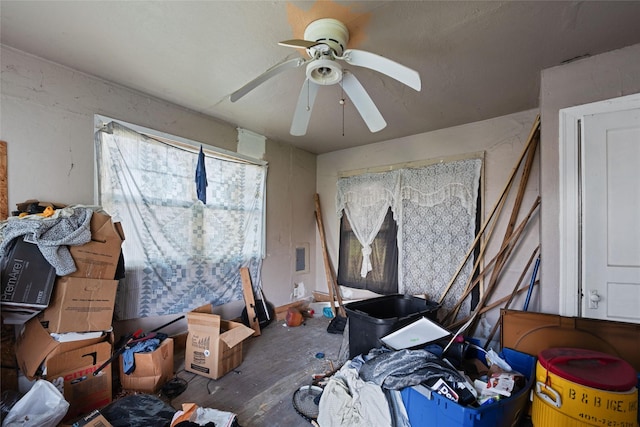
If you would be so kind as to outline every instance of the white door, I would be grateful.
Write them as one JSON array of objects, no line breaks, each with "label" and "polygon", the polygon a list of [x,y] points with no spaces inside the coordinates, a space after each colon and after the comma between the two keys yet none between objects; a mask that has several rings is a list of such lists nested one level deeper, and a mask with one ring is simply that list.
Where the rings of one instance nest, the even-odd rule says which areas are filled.
[{"label": "white door", "polygon": [[640,323],[640,108],[629,110],[588,115],[583,116],[582,149],[582,245],[583,250],[582,265],[582,317]]}]

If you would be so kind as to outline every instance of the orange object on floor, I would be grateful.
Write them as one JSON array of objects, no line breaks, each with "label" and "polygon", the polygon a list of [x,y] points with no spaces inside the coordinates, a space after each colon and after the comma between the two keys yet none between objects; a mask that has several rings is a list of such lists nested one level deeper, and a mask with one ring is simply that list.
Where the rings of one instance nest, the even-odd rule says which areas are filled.
[{"label": "orange object on floor", "polygon": [[295,327],[300,326],[303,322],[304,318],[302,314],[298,309],[291,307],[287,310],[286,318],[286,322],[287,326],[291,327]]}]

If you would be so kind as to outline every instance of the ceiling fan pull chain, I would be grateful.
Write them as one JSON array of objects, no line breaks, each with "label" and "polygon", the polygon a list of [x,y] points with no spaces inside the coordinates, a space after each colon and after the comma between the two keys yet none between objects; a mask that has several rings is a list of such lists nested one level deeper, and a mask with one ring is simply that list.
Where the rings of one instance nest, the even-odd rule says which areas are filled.
[{"label": "ceiling fan pull chain", "polygon": [[339,101],[342,106],[342,135],[344,138],[345,134],[345,105],[344,90],[341,85],[341,97],[340,101]]}]

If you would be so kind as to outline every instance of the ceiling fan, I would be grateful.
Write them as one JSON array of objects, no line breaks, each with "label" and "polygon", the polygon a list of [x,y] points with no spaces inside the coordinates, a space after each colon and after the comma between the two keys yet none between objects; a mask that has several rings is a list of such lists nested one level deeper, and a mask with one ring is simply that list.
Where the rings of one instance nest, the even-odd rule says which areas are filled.
[{"label": "ceiling fan", "polygon": [[421,81],[418,72],[384,57],[365,51],[346,48],[349,38],[348,28],[341,22],[331,18],[323,18],[312,22],[306,27],[303,40],[295,39],[277,43],[283,46],[306,49],[309,58],[296,58],[287,60],[274,66],[230,95],[231,103],[236,101],[261,84],[282,72],[294,68],[299,68],[306,64],[306,78],[299,95],[290,131],[292,135],[298,136],[305,135],[318,89],[321,86],[340,84],[372,133],[384,129],[387,124],[371,98],[354,74],[343,68],[338,59],[352,65],[372,69],[393,78],[417,91],[421,91]]}]

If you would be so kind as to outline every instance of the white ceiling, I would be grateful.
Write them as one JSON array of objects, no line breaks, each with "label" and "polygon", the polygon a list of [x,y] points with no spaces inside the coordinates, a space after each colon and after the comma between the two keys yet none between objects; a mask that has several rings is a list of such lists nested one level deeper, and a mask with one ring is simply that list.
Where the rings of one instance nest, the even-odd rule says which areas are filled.
[{"label": "white ceiling", "polygon": [[[322,1],[21,1],[1,0],[1,43],[137,90],[316,153],[320,153],[397,138],[504,115],[538,107],[540,70],[577,58],[640,43],[640,1]],[[306,136],[293,137],[288,133],[304,74],[304,67],[279,74],[234,103],[227,96],[280,61],[306,54],[302,51],[277,45],[278,41],[302,37],[307,23],[325,16],[339,19],[349,27],[351,42],[347,46],[383,55],[418,71],[423,82],[419,93],[384,75],[358,66],[351,69],[379,108],[389,126],[372,134],[348,100],[342,112],[340,86],[324,86],[319,92]]]}]

